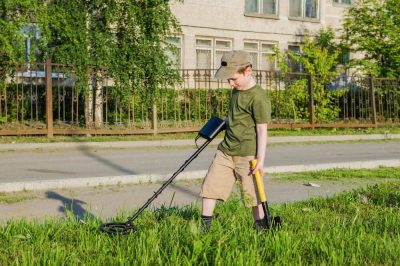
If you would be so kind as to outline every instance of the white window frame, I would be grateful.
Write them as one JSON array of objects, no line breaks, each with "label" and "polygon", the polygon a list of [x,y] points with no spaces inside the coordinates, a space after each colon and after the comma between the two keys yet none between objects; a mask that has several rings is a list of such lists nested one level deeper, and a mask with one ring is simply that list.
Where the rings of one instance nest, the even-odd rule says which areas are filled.
[{"label": "white window frame", "polygon": [[248,43],[257,44],[257,50],[252,50],[244,48],[244,50],[250,53],[257,53],[257,62],[253,62],[253,67],[255,70],[268,71],[275,71],[277,67],[277,63],[276,58],[274,62],[273,70],[271,70],[261,69],[262,62],[263,60],[264,54],[273,55],[275,55],[274,51],[270,52],[264,51],[262,48],[263,45],[272,45],[277,48],[278,43],[270,41],[252,40],[244,40],[243,44]]},{"label": "white window frame", "polygon": [[[210,61],[211,65],[210,67],[209,65],[209,69],[218,69],[220,65],[220,62],[216,62],[216,56],[217,52],[228,52],[233,50],[233,40],[228,38],[213,37],[209,37],[197,36],[195,39],[195,45],[196,61],[197,59],[197,51],[199,50],[210,51],[211,57]],[[204,40],[211,41],[211,46],[208,47],[200,45],[197,44],[197,40]],[[229,48],[225,48],[217,47],[216,43],[219,41],[229,42]],[[197,61],[196,64],[196,68],[198,64],[198,62]]]},{"label": "white window frame", "polygon": [[290,5],[290,1],[288,1],[289,5],[289,19],[298,20],[314,20],[312,21],[320,20],[320,10],[321,0],[317,0],[317,4],[316,17],[306,17],[306,6],[307,0],[299,0],[297,1],[301,1],[301,16],[298,17],[290,15],[290,10],[291,6]]},{"label": "white window frame", "polygon": [[275,13],[263,13],[263,0],[257,0],[258,4],[257,11],[255,12],[248,12],[246,9],[246,0],[245,1],[245,6],[244,8],[246,17],[247,16],[263,17],[272,18],[276,18],[278,17],[279,5],[279,1],[281,0],[274,0],[275,2]]},{"label": "white window frame", "polygon": [[343,3],[344,0],[332,0],[333,5],[346,6],[351,6],[353,4],[354,0],[350,0],[350,3]]},{"label": "white window frame", "polygon": [[179,43],[178,44],[174,43],[169,43],[176,46],[180,51],[179,55],[179,59],[180,59],[178,63],[179,65],[177,66],[179,70],[183,68],[183,35],[174,35],[172,36],[167,36],[167,38],[174,38],[179,39]]}]

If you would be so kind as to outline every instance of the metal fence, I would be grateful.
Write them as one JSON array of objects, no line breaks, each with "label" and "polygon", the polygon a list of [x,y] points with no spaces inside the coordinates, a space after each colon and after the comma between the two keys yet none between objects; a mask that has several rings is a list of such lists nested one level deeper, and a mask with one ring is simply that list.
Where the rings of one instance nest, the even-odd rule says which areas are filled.
[{"label": "metal fence", "polygon": [[[213,115],[224,117],[227,113],[231,91],[226,81],[220,81],[213,78],[214,69],[181,69],[182,82],[171,88],[163,88],[154,105],[150,106],[141,99],[139,92],[133,88],[131,95],[122,97],[117,93],[112,79],[106,69],[99,69],[94,73],[87,70],[91,77],[82,84],[79,80],[76,66],[47,63],[23,63],[15,65],[4,64],[0,65],[0,135],[18,135],[89,134],[141,134],[163,132],[174,132],[195,131]],[[338,76],[322,85],[316,77],[301,73],[285,73],[262,71],[254,71],[254,76],[272,102],[272,121],[269,128],[320,127],[374,127],[379,125],[400,124],[399,97],[400,92],[398,79]]]}]

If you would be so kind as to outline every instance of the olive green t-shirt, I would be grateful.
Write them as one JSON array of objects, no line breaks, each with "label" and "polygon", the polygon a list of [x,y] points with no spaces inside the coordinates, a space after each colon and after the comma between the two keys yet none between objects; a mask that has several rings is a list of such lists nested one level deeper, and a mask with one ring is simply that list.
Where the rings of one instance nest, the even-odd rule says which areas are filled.
[{"label": "olive green t-shirt", "polygon": [[263,124],[271,121],[271,103],[264,90],[260,86],[256,85],[249,89],[242,91],[233,89],[228,113],[228,122],[225,134],[224,140],[219,144],[218,149],[231,156],[256,156],[257,152],[257,143],[256,124]]}]

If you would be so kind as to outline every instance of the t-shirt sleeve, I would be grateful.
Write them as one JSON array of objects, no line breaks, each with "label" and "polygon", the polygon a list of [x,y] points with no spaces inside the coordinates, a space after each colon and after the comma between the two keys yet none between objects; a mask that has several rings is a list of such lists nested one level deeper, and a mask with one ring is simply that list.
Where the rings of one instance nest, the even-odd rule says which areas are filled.
[{"label": "t-shirt sleeve", "polygon": [[266,94],[264,90],[260,90],[255,96],[254,98],[253,105],[253,116],[255,120],[256,124],[262,124],[266,123],[271,122],[271,103],[270,99]]}]

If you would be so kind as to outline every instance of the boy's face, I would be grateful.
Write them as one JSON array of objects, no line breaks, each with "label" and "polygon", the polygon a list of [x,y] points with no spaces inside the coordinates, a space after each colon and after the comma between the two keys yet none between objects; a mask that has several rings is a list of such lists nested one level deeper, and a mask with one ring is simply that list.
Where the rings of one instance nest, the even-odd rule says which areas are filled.
[{"label": "boy's face", "polygon": [[230,85],[238,90],[243,90],[248,89],[250,83],[252,79],[251,76],[252,71],[251,67],[249,67],[242,73],[236,73],[228,79],[228,82]]}]

